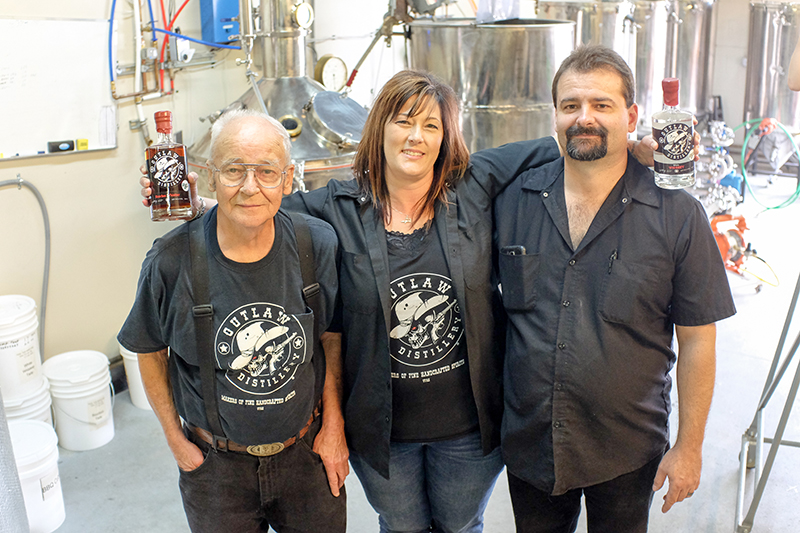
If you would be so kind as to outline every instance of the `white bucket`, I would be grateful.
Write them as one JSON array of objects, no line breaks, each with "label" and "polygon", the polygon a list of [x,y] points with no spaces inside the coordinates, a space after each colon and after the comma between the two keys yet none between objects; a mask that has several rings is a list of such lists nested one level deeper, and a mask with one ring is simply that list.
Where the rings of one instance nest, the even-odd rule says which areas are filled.
[{"label": "white bucket", "polygon": [[65,521],[65,510],[57,462],[58,460],[57,436],[52,427],[41,421],[29,420],[9,420],[8,425],[13,450],[31,533],[52,533]]},{"label": "white bucket", "polygon": [[111,381],[108,358],[102,353],[94,351],[75,351],[61,354],[48,359],[43,366],[44,373],[50,383],[50,392],[52,396],[56,427],[60,445],[67,450],[80,451],[95,449],[109,442],[114,437],[113,408],[111,393],[109,388]]},{"label": "white bucket", "polygon": [[41,385],[41,357],[39,349],[38,324],[35,301],[30,297],[19,295],[0,296],[0,388],[5,399],[17,399],[38,390]]},{"label": "white bucket", "polygon": [[7,400],[4,397],[3,402],[7,420],[37,420],[42,421],[52,426],[53,424],[51,405],[52,405],[48,380],[43,376],[40,388],[32,393],[17,399]]},{"label": "white bucket", "polygon": [[152,410],[148,400],[146,394],[142,381],[138,363],[138,354],[130,351],[119,345],[121,357],[122,356],[127,379],[130,396],[133,405],[139,408],[147,410]]}]

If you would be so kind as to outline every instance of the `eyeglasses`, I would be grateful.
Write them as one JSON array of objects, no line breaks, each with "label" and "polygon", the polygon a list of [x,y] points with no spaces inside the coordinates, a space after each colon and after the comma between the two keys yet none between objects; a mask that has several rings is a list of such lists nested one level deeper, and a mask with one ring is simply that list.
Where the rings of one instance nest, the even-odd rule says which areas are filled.
[{"label": "eyeglasses", "polygon": [[212,171],[219,174],[221,184],[228,187],[235,187],[239,186],[244,182],[249,171],[253,172],[256,181],[261,188],[272,189],[280,186],[286,173],[286,169],[281,169],[275,165],[267,164],[251,164],[239,163],[223,165],[221,168],[217,168],[209,162],[208,164]]}]

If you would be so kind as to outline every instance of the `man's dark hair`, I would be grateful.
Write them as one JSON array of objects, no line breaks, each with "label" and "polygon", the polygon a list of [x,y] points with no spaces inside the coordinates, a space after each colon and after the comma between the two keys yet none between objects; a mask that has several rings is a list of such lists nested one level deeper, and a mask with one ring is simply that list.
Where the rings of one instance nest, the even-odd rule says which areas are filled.
[{"label": "man's dark hair", "polygon": [[607,47],[600,45],[582,45],[576,49],[563,61],[554,77],[552,85],[552,93],[553,103],[557,108],[557,86],[562,75],[568,71],[583,73],[601,69],[617,73],[621,78],[626,106],[630,107],[634,104],[635,92],[635,84],[631,69],[619,54]]}]

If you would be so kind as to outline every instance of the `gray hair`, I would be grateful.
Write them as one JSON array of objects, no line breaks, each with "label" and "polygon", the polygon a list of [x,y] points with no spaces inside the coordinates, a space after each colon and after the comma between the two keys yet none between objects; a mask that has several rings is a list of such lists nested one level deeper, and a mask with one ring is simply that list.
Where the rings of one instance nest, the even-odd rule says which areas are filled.
[{"label": "gray hair", "polygon": [[280,122],[272,117],[258,110],[243,108],[226,111],[214,123],[211,129],[210,151],[213,158],[216,152],[216,145],[219,137],[223,130],[231,123],[242,118],[252,117],[263,121],[267,123],[271,126],[281,135],[286,159],[284,162],[287,166],[291,161],[291,140],[289,134]]}]

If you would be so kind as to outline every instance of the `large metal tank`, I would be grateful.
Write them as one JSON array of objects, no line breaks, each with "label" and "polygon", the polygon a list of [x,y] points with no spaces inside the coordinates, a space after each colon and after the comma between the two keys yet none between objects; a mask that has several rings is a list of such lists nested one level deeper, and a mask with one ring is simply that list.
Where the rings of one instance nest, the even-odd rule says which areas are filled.
[{"label": "large metal tank", "polygon": [[411,67],[432,72],[453,87],[462,100],[463,112],[463,131],[469,150],[474,151],[510,142],[547,136],[553,134],[553,108],[551,92],[552,79],[560,64],[572,50],[574,45],[574,22],[565,21],[529,20],[511,20],[485,24],[476,24],[475,19],[418,19],[410,22],[409,58]]},{"label": "large metal tank", "polygon": [[750,3],[750,18],[749,41],[747,61],[744,120],[769,117],[777,118],[782,123],[794,130],[800,130],[800,94],[789,89],[787,83],[787,74],[791,56],[800,33],[800,3]]},{"label": "large metal tank", "polygon": [[538,16],[553,19],[571,20],[577,22],[576,44],[602,44],[616,50],[630,65],[636,80],[636,100],[639,106],[639,121],[638,128],[641,133],[649,133],[651,127],[650,116],[664,105],[660,82],[666,77],[678,77],[681,81],[680,106],[702,116],[707,110],[713,65],[714,15],[714,0],[629,0],[617,1],[595,0],[538,0]]},{"label": "large metal tank", "polygon": [[575,41],[576,47],[582,44],[601,44],[613,49],[623,57],[630,65],[634,64],[636,53],[636,40],[637,26],[634,21],[633,15],[634,5],[630,1],[552,0],[539,0],[537,13],[540,18],[551,20],[570,20],[576,22]]},{"label": "large metal tank", "polygon": [[670,5],[667,57],[669,62],[668,67],[668,75],[680,79],[680,107],[691,111],[701,118],[709,112],[714,62],[715,20],[715,0],[675,0]]},{"label": "large metal tank", "polygon": [[[251,89],[225,108],[209,117],[212,122],[225,111],[240,108],[262,109],[262,105],[257,98],[262,99],[270,115],[283,123],[292,137],[292,157],[295,162],[296,188],[314,189],[323,186],[331,179],[352,179],[352,163],[368,112],[351,98],[329,91],[308,76],[306,42],[307,29],[299,23],[298,6],[303,7],[297,0],[261,0],[260,5],[252,0],[240,0],[240,12],[252,14],[251,19],[243,18],[242,33],[252,37],[255,67],[263,72],[263,77],[256,82],[260,97]],[[206,160],[210,157],[210,129],[201,139],[188,148],[190,163],[204,169]]]},{"label": "large metal tank", "polygon": [[638,130],[640,134],[651,133],[652,128],[651,119],[652,113],[663,108],[663,93],[661,87],[662,80],[668,76],[668,49],[669,21],[671,10],[671,2],[667,0],[634,0],[634,18],[637,29],[636,62],[633,70],[636,81],[636,100],[639,112]]}]

